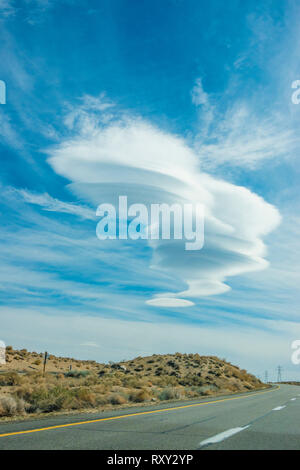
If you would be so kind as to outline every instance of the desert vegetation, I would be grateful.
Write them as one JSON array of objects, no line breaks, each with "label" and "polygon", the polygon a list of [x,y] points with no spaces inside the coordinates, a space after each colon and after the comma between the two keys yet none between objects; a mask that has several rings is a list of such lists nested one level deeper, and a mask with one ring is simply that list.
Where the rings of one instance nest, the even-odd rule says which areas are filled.
[{"label": "desert vegetation", "polygon": [[103,364],[92,361],[82,361],[50,355],[48,360],[45,374],[43,374],[43,354],[24,350],[15,350],[11,347],[7,347],[6,354],[7,364],[0,366],[0,418],[18,417],[53,412],[66,412],[84,410],[94,410],[145,403],[151,403],[170,400],[195,399],[206,396],[255,390],[266,386],[257,378],[226,361],[213,356],[201,356],[197,354],[182,354],[154,355],[147,357],[138,357],[132,360],[115,363]]}]

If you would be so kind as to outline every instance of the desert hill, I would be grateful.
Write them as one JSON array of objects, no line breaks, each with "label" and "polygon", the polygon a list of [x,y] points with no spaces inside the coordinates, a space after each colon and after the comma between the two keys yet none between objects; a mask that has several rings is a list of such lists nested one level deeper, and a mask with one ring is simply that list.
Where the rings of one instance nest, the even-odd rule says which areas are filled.
[{"label": "desert hill", "polygon": [[6,364],[0,365],[0,417],[15,416],[40,413],[89,409],[101,409],[113,406],[181,399],[195,399],[206,396],[247,391],[263,388],[267,386],[254,376],[224,360],[213,356],[201,356],[197,354],[183,354],[179,353],[144,357],[138,357],[132,360],[106,364],[93,361],[84,361],[51,355],[47,361],[45,374],[43,374],[43,354],[24,350],[15,350],[9,345],[6,349]]}]

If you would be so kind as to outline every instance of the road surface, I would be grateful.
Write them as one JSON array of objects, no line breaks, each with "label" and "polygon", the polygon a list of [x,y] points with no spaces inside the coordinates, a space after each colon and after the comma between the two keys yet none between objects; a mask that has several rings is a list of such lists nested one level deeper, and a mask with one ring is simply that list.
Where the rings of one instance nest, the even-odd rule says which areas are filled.
[{"label": "road surface", "polygon": [[48,449],[143,450],[185,450],[230,449],[234,450],[253,449],[300,449],[300,386],[282,385],[266,391],[187,402],[178,402],[161,405],[137,407],[99,413],[49,417],[35,420],[0,424],[0,450]]}]

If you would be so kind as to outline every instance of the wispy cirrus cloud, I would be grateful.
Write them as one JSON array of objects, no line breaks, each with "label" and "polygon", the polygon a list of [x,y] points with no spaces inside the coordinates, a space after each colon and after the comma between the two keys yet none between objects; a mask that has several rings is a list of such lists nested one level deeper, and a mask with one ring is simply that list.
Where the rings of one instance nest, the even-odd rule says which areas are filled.
[{"label": "wispy cirrus cloud", "polygon": [[253,110],[245,103],[237,103],[230,109],[226,113],[224,117],[218,121],[214,129],[206,140],[200,138],[196,145],[196,150],[201,160],[207,169],[212,169],[218,166],[226,164],[235,167],[243,167],[254,168],[265,160],[285,158],[290,155],[299,143],[299,139],[290,125],[279,116],[273,115],[269,117],[258,117]]},{"label": "wispy cirrus cloud", "polygon": [[47,193],[39,194],[23,189],[9,188],[5,190],[14,192],[26,202],[32,204],[37,205],[43,208],[44,210],[52,212],[57,212],[69,214],[76,215],[84,219],[95,220],[96,218],[95,211],[85,206],[77,204],[65,202],[51,196]]},{"label": "wispy cirrus cloud", "polygon": [[79,98],[77,105],[71,105],[68,103],[65,104],[65,114],[64,123],[67,129],[74,131],[75,129],[82,135],[91,135],[99,126],[108,122],[114,117],[114,113],[109,111],[116,105],[112,101],[108,99],[105,93],[100,93],[100,96],[93,96],[86,94]]},{"label": "wispy cirrus cloud", "polygon": [[[0,213],[2,228],[0,236],[0,279],[2,300],[17,305],[29,304],[33,307],[39,305],[56,307],[58,302],[66,308],[70,305],[83,311],[89,311],[95,314],[104,311],[106,316],[141,317],[140,305],[143,301],[139,290],[151,290],[169,286],[170,277],[149,272],[146,268],[146,257],[135,245],[110,241],[106,244],[100,243],[95,234],[96,225],[95,212],[83,205],[67,203],[41,194],[9,187],[1,187],[2,209]],[[124,302],[124,291],[126,287],[126,302]],[[172,283],[181,284],[173,278]],[[134,263],[127,262],[134,259]]]},{"label": "wispy cirrus cloud", "polygon": [[10,147],[14,148],[15,150],[23,152],[25,145],[24,141],[21,135],[16,131],[15,127],[12,123],[10,118],[0,109],[0,134],[2,139],[2,143],[4,142]]},{"label": "wispy cirrus cloud", "polygon": [[215,106],[212,102],[211,98],[208,93],[205,92],[203,85],[202,78],[197,78],[191,92],[192,103],[199,109],[199,120],[200,134],[202,138],[207,137],[215,115]]},{"label": "wispy cirrus cloud", "polygon": [[6,18],[14,15],[16,10],[15,7],[15,2],[12,0],[0,0],[0,20],[2,16],[2,18]]},{"label": "wispy cirrus cloud", "polygon": [[250,99],[242,98],[231,100],[229,104],[223,106],[219,96],[218,107],[215,97],[205,92],[201,78],[198,78],[192,90],[192,102],[197,107],[199,114],[198,132],[193,143],[195,151],[200,159],[202,166],[208,170],[212,171],[219,166],[226,166],[254,169],[263,162],[273,159],[284,159],[290,156],[299,145],[300,140],[289,118],[280,111],[271,106],[267,112],[258,106],[259,94]]}]

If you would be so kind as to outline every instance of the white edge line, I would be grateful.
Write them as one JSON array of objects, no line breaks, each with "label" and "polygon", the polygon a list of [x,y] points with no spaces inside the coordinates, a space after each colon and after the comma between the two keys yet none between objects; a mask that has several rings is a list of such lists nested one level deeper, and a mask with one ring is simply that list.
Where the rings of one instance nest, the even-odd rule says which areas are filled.
[{"label": "white edge line", "polygon": [[286,407],[286,405],[282,405],[284,406],[279,406],[271,410],[274,411],[278,411]]},{"label": "white edge line", "polygon": [[201,447],[205,445],[216,443],[218,443],[248,428],[251,425],[247,425],[243,427],[232,428],[228,430],[211,437],[200,442],[199,447]]}]

